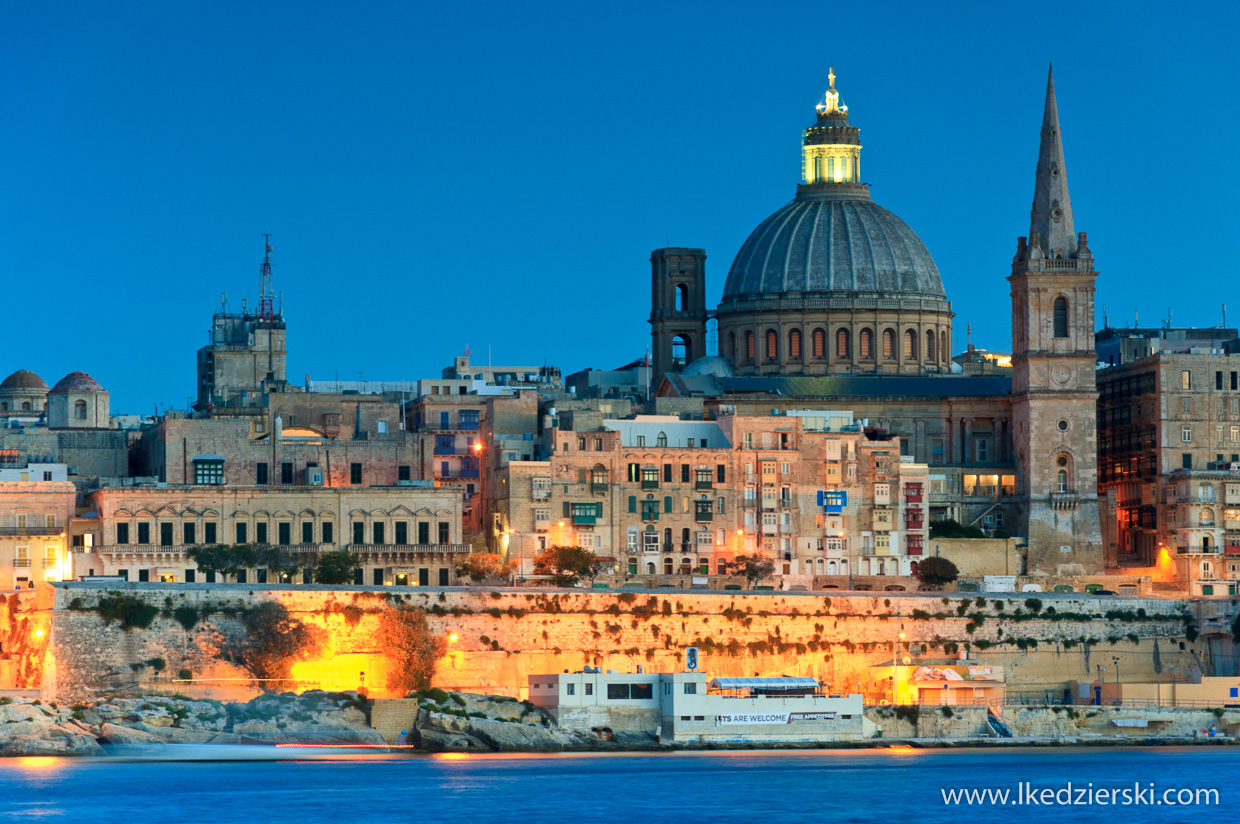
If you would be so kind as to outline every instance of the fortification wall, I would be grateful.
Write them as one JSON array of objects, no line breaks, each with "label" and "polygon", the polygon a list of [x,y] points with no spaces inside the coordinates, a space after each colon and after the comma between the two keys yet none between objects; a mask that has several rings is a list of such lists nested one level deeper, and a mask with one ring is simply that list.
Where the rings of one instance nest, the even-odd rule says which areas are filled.
[{"label": "fortification wall", "polygon": [[[717,675],[811,675],[840,692],[861,691],[876,703],[889,691],[867,668],[891,662],[894,649],[914,660],[942,659],[967,648],[982,663],[1006,667],[1009,693],[1060,695],[1069,680],[1089,681],[1116,656],[1126,681],[1165,677],[1176,666],[1179,679],[1200,671],[1201,663],[1185,634],[1182,602],[1151,599],[1044,597],[1040,600],[885,593],[829,597],[811,593],[761,593],[431,590],[299,586],[280,589],[255,585],[66,583],[56,585],[44,695],[56,701],[156,687],[191,695],[223,698],[254,694],[242,671],[219,658],[224,638],[240,629],[236,612],[270,599],[283,603],[296,618],[327,630],[329,648],[321,659],[294,666],[292,683],[267,685],[277,689],[367,689],[374,696],[389,697],[383,686],[387,669],[378,638],[380,613],[389,603],[426,609],[433,631],[455,636],[435,680],[442,688],[526,698],[527,675],[599,666],[620,671],[673,671],[681,668],[684,647],[698,646],[702,669]],[[147,629],[122,630],[118,623],[107,625],[95,608],[101,596],[121,591],[142,598],[162,610]],[[214,610],[187,631],[172,614],[179,607]],[[186,682],[175,678],[183,669],[191,673]]]}]

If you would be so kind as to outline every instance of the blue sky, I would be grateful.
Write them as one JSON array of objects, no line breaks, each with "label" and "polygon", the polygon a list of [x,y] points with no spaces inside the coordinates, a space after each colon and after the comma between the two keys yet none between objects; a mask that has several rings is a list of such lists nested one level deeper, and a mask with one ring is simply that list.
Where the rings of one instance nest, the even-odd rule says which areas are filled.
[{"label": "blue sky", "polygon": [[497,363],[555,363],[565,370],[608,368],[642,355],[649,336],[649,251],[667,245],[705,247],[711,302],[717,301],[732,258],[752,228],[796,193],[800,131],[810,124],[830,66],[865,147],[863,169],[875,199],[918,231],[937,262],[956,313],[957,349],[970,323],[976,345],[1004,350],[1010,343],[1007,275],[1016,237],[1027,232],[1047,62],[1053,59],[1077,229],[1087,231],[1100,271],[1098,298],[1114,324],[1173,317],[1175,324],[1217,325],[1224,301],[1240,323],[1232,245],[1237,216],[1237,66],[1230,41],[1240,22],[1236,4],[1070,3],[1009,4],[824,3],[53,3],[5,4],[0,10],[0,277],[8,313],[0,372],[32,368],[50,383],[75,368],[90,372],[112,392],[113,410],[139,412],[184,404],[194,390],[194,359],[225,290],[234,308],[257,295],[262,232],[273,233],[275,276],[289,326],[289,377],[399,379],[434,376],[466,346]]}]

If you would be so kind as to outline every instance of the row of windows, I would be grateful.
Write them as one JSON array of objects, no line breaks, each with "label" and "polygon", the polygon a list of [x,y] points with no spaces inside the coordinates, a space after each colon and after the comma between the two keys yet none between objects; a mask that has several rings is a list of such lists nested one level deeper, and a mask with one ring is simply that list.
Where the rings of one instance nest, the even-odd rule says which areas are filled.
[{"label": "row of windows", "polygon": [[[1232,390],[1237,390],[1240,386],[1240,373],[1233,371],[1230,372],[1229,380],[1225,382],[1225,375],[1223,371],[1216,371],[1214,385],[1215,390],[1224,390],[1225,384]],[[1180,384],[1181,389],[1186,390],[1192,390],[1192,372],[1189,370],[1182,370]]]},{"label": "row of windows", "polygon": [[[220,534],[217,522],[205,522],[200,533],[196,523],[181,524],[180,545],[219,544]],[[116,524],[116,544],[129,545],[133,537],[136,545],[148,545],[152,543],[152,524],[148,522],[129,523],[121,522]],[[295,528],[294,522],[282,521],[276,523],[276,544],[281,545],[292,545]],[[174,523],[158,523],[158,546],[177,546]],[[410,522],[398,521],[393,524],[392,543],[398,545],[410,544]],[[369,544],[388,544],[387,523],[373,522],[371,528]],[[431,544],[432,522],[419,521],[414,524],[418,544]],[[300,524],[300,544],[315,544],[315,522],[303,520]],[[269,523],[257,521],[254,525],[253,542],[267,545],[270,541]],[[251,541],[250,523],[235,523],[234,528],[234,543],[247,544]],[[335,541],[334,522],[327,521],[319,524],[319,543],[330,544]],[[352,544],[367,544],[366,524],[362,522],[352,522]],[[440,545],[450,543],[450,523],[437,521],[434,535]]]},{"label": "row of windows", "polygon": [[[726,482],[726,465],[718,463],[713,473],[709,467],[698,466],[693,468],[688,464],[680,464],[680,483],[710,484],[715,483],[722,484]],[[628,463],[628,481],[632,483],[641,483],[657,487],[660,482],[660,471],[658,467],[646,466],[636,463]],[[662,483],[674,483],[674,464],[662,464]]]},{"label": "row of windows", "polygon": [[[907,330],[898,339],[896,330],[888,328],[881,333],[881,358],[896,361],[898,351],[905,362],[919,360],[919,337],[915,330]],[[947,333],[927,330],[924,337],[924,360],[934,362],[944,358],[948,350]],[[763,359],[769,363],[780,359],[780,336],[776,330],[768,328],[763,337]],[[835,357],[842,360],[853,357],[851,331],[842,327],[835,332]],[[874,331],[866,328],[859,331],[857,357],[861,359],[875,359]],[[788,360],[803,360],[802,332],[796,328],[787,333],[786,349]],[[820,328],[811,333],[810,357],[814,359],[828,358],[826,331]],[[758,339],[751,330],[743,333],[743,361],[753,364],[758,358]],[[736,333],[729,333],[729,344],[733,362],[742,362],[742,353],[737,350]],[[897,350],[897,339],[901,343]]]},{"label": "row of windows", "polygon": [[[194,483],[201,485],[222,485],[224,481],[224,462],[211,460],[194,460]],[[279,465],[279,485],[293,485],[300,482],[296,479],[295,463],[282,461]],[[262,486],[271,485],[270,465],[266,462],[258,462],[255,466],[255,484]],[[354,462],[350,464],[350,485],[363,485],[364,481],[363,463]],[[411,481],[411,466],[401,464],[397,469],[398,481]],[[319,468],[317,462],[309,462],[304,469],[311,470]]]}]

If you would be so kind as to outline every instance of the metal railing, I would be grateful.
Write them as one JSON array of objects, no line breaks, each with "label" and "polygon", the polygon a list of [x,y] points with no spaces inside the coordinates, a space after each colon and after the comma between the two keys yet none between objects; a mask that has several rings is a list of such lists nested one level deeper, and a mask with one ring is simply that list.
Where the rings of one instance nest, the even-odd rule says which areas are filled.
[{"label": "metal railing", "polygon": [[65,526],[47,525],[31,526],[0,527],[0,536],[58,536],[65,531]]}]

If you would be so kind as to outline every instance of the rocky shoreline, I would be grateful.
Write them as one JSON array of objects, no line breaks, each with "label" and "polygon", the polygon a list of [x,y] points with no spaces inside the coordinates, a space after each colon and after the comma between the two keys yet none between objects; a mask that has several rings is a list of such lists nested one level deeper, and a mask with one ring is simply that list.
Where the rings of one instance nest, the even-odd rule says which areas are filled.
[{"label": "rocky shoreline", "polygon": [[302,695],[263,695],[242,704],[160,695],[129,697],[112,696],[69,706],[35,700],[0,698],[0,756],[105,756],[107,745],[280,743],[349,744],[385,745],[384,737],[369,726],[365,699],[352,692],[309,692]]},{"label": "rocky shoreline", "polygon": [[[113,696],[67,706],[30,699],[0,698],[0,756],[104,756],[112,745],[205,744],[253,744],[362,745],[384,751],[393,742],[371,726],[373,704],[355,692],[317,692],[260,695],[248,702],[225,703],[176,695]],[[1207,745],[1226,746],[1238,744],[1236,736],[1203,737],[1171,734],[1143,736],[1107,735],[1030,735],[1004,739],[973,736],[879,738],[834,742],[668,742],[647,731],[559,728],[545,710],[508,697],[432,690],[417,695],[404,752],[439,753],[779,750],[1019,747],[1106,747]]]}]

